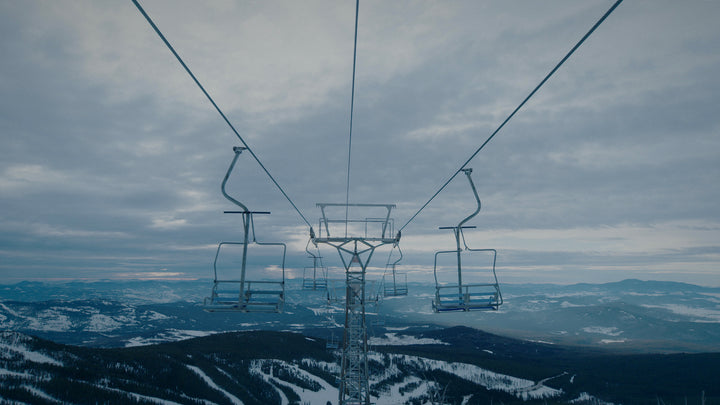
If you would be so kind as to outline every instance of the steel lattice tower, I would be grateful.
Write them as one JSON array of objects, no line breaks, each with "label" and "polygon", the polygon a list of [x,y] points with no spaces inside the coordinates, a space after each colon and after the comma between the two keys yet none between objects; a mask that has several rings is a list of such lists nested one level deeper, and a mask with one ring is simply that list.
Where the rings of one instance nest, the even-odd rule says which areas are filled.
[{"label": "steel lattice tower", "polygon": [[[398,243],[400,235],[389,237],[393,233],[390,213],[395,204],[340,204],[318,203],[322,213],[319,238],[311,235],[313,243],[329,244],[337,249],[344,266],[346,275],[346,289],[345,318],[342,351],[339,399],[339,405],[370,405],[370,399],[367,354],[368,350],[365,305],[367,301],[366,286],[366,270],[376,248],[388,244]],[[364,217],[360,219],[348,219],[346,210],[345,219],[333,219],[327,216],[326,207],[342,207],[346,209],[350,207],[385,209],[385,216],[380,218]],[[344,236],[332,236],[331,230],[338,225],[344,225]],[[359,234],[352,234],[353,230],[361,229]],[[374,233],[372,227],[378,228]]]}]

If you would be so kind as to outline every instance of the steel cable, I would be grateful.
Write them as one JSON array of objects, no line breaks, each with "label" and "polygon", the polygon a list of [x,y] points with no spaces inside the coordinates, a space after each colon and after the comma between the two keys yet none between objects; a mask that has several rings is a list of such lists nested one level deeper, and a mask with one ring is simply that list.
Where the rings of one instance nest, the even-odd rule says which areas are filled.
[{"label": "steel cable", "polygon": [[349,202],[350,181],[351,165],[352,135],[354,108],[354,97],[355,85],[356,67],[357,45],[358,24],[359,8],[359,0],[356,0],[356,10],[355,21],[354,42],[353,59],[352,80],[351,101],[350,118],[350,125],[349,134],[348,151],[347,166],[346,189],[345,236],[347,236],[348,228]]}]

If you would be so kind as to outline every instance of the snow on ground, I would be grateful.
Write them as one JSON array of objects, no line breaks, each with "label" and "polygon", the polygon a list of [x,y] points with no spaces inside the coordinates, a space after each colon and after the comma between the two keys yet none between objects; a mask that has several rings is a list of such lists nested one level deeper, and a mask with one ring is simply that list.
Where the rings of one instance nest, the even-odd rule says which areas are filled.
[{"label": "snow on ground", "polygon": [[[383,393],[379,398],[375,398],[374,403],[378,405],[395,405],[405,403],[413,399],[425,396],[430,392],[437,389],[438,384],[434,382],[423,381],[417,377],[411,376],[404,379],[404,380],[389,387],[388,391]],[[401,394],[400,389],[407,390],[409,386],[414,388]]]},{"label": "snow on ground", "polygon": [[[561,395],[563,391],[545,386],[543,383],[553,377],[537,382],[497,373],[469,364],[455,362],[451,363],[414,356],[404,355],[369,353],[368,359],[385,364],[388,355],[390,360],[390,365],[386,367],[382,375],[371,376],[371,384],[376,384],[386,379],[399,375],[400,372],[396,364],[403,363],[423,371],[441,370],[477,384],[489,389],[508,393],[524,400],[549,398]],[[403,403],[412,398],[422,396],[438,388],[431,382],[420,382],[419,378],[410,376],[384,390],[380,398],[375,398],[377,405],[386,405]],[[314,394],[308,390],[296,390],[303,400],[312,403],[323,403],[328,400],[334,401],[337,397],[337,389],[315,376],[297,368],[300,372],[321,384],[323,388],[320,392]],[[316,367],[329,366],[329,372],[339,373],[339,364],[320,362],[313,360],[302,360]],[[409,386],[414,383],[418,386],[400,395],[400,388]],[[260,373],[260,362],[255,369]],[[283,363],[290,367],[296,367],[290,364]]]},{"label": "snow on ground", "polygon": [[574,304],[567,301],[563,301],[560,305],[561,308],[566,308],[583,307],[587,305]]},{"label": "snow on ground", "polygon": [[[253,360],[250,368],[250,372],[261,377],[266,381],[272,384],[274,382],[291,387],[301,398],[301,403],[320,404],[324,404],[328,401],[335,402],[338,397],[338,389],[334,387],[324,380],[302,369],[296,365],[279,360],[269,359]],[[268,364],[281,366],[292,371],[293,374],[301,378],[313,381],[321,386],[320,391],[314,391],[300,387],[284,380],[279,380],[275,377],[262,371],[262,366]],[[281,390],[277,390],[283,400],[282,405],[290,403]],[[311,362],[316,364],[318,363],[310,360],[303,360],[303,362]]]},{"label": "snow on ground", "polygon": [[619,331],[617,327],[612,327],[592,326],[588,326],[590,327],[585,327],[581,329],[583,331],[587,333],[601,334],[609,336],[617,336],[621,335],[624,331]]},{"label": "snow on ground", "polygon": [[23,385],[20,387],[31,393],[35,396],[41,398],[46,401],[48,402],[62,404],[63,402],[49,395],[43,391],[35,387],[34,387],[27,385]]},{"label": "snow on ground", "polygon": [[534,339],[526,339],[526,341],[534,343],[537,343],[550,345],[554,345],[555,343],[547,341],[540,340]]},{"label": "snow on ground", "polygon": [[[273,376],[262,371],[262,365],[265,360],[260,360],[258,361],[253,361],[249,370],[250,373],[260,376],[264,381],[268,383],[275,388],[276,393],[280,396],[281,401],[281,405],[288,405],[289,401],[287,397],[283,391],[277,387],[274,383],[287,384],[285,381],[280,382]],[[272,360],[269,361],[272,362]]]},{"label": "snow on ground", "polygon": [[644,304],[643,307],[650,308],[661,308],[669,311],[675,314],[687,316],[693,318],[692,321],[706,323],[720,323],[720,310],[705,308],[700,308],[677,304],[654,305]]},{"label": "snow on ground", "polygon": [[145,319],[149,321],[155,321],[162,320],[171,319],[171,317],[155,311],[147,311],[143,314],[145,318]]},{"label": "snow on ground", "polygon": [[84,328],[85,331],[92,332],[109,332],[117,329],[123,326],[123,323],[122,323],[110,316],[102,314],[94,314],[90,316],[89,325]]},{"label": "snow on ground", "polygon": [[543,294],[549,298],[556,298],[577,297],[586,297],[599,296],[603,296],[604,292],[594,291],[579,291],[575,292],[567,292],[549,293]]},{"label": "snow on ground", "polygon": [[208,336],[218,332],[212,331],[184,330],[170,329],[153,337],[136,337],[129,339],[125,345],[127,347],[145,346],[159,343],[179,341],[194,338]]},{"label": "snow on ground", "polygon": [[639,296],[646,297],[644,296],[651,297],[659,297],[667,295],[667,293],[643,293],[630,291],[630,292],[623,293],[629,296]]},{"label": "snow on ground", "polygon": [[243,403],[240,399],[223,389],[219,386],[208,376],[199,368],[195,366],[186,365],[187,368],[194,372],[202,379],[212,388],[220,392],[228,398],[234,404],[239,405],[243,405]]},{"label": "snow on ground", "polygon": [[[103,385],[95,384],[94,386],[101,389],[108,391],[124,394],[132,398],[137,402],[142,401],[150,402],[163,405],[182,405],[173,401],[161,399],[161,398],[152,397],[135,393],[105,386]],[[200,402],[200,400],[197,401]]]},{"label": "snow on ground", "polygon": [[322,368],[335,375],[339,375],[340,371],[340,364],[337,362],[330,362],[320,361],[313,359],[303,359],[302,362],[312,367]]},{"label": "snow on ground", "polygon": [[35,377],[30,374],[26,373],[21,373],[12,371],[5,369],[0,368],[0,377],[5,377],[26,378],[31,378]]},{"label": "snow on ground", "polygon": [[372,337],[368,340],[370,345],[379,346],[387,346],[398,345],[402,346],[407,345],[447,345],[449,344],[439,340],[430,338],[418,338],[413,336],[403,335],[398,335],[395,333],[385,333],[383,337]]},{"label": "snow on ground", "polygon": [[708,301],[716,303],[720,303],[720,293],[704,292],[699,294],[704,296],[711,297],[707,299]]},{"label": "snow on ground", "polygon": [[37,363],[51,364],[53,365],[62,367],[63,365],[61,362],[41,353],[31,351],[24,347],[9,346],[4,344],[0,344],[0,350],[7,350],[12,351],[23,356],[26,361]]},{"label": "snow on ground", "polygon": [[34,318],[30,318],[28,329],[31,329],[46,332],[66,332],[70,330],[72,326],[72,324],[68,316],[59,312],[57,309],[47,309],[39,312]]},{"label": "snow on ground", "polygon": [[455,375],[459,377],[477,384],[483,386],[488,389],[501,391],[509,393],[525,400],[532,399],[539,399],[552,397],[561,395],[562,391],[545,386],[540,382],[536,383],[532,381],[493,372],[470,364],[453,362],[449,363],[447,362],[406,355],[390,355],[398,360],[413,364],[416,368],[428,370],[441,370]]},{"label": "snow on ground", "polygon": [[11,330],[15,329],[16,325],[16,322],[12,320],[8,321],[6,316],[0,314],[0,330]]},{"label": "snow on ground", "polygon": [[599,399],[583,391],[577,398],[569,401],[569,403],[574,404],[578,403],[583,404],[589,403],[601,405],[615,405],[611,402],[606,402]]},{"label": "snow on ground", "polygon": [[333,307],[321,307],[315,308],[311,307],[307,307],[307,309],[311,310],[314,314],[316,316],[331,314],[343,312],[339,309],[341,308]]},{"label": "snow on ground", "polygon": [[32,351],[23,345],[23,341],[29,338],[19,335],[15,335],[11,333],[0,335],[3,339],[0,343],[0,358],[9,358],[20,355],[24,360],[29,362],[49,364],[62,367],[63,363],[53,358],[38,352]]},{"label": "snow on ground", "polygon": [[5,311],[11,315],[15,317],[22,317],[22,316],[13,310],[11,309],[1,302],[0,303],[0,308],[1,308]]},{"label": "snow on ground", "polygon": [[159,304],[176,302],[180,301],[184,301],[188,298],[180,295],[170,290],[153,290],[152,292],[143,290],[127,289],[123,291],[122,297],[129,301],[135,301],[143,303],[155,303]]},{"label": "snow on ground", "polygon": [[601,344],[608,344],[619,343],[623,343],[627,342],[627,339],[602,339],[598,342]]}]

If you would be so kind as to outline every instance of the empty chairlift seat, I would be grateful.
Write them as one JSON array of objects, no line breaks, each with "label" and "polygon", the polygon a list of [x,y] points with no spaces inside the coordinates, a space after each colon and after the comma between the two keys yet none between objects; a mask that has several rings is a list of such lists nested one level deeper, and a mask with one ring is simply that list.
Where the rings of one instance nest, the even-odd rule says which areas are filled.
[{"label": "empty chairlift seat", "polygon": [[269,212],[249,211],[245,205],[226,193],[227,180],[244,148],[234,147],[235,155],[222,182],[221,191],[226,198],[241,209],[237,211],[225,211],[225,213],[242,215],[243,242],[221,242],[218,246],[213,264],[214,280],[211,295],[204,300],[204,309],[209,312],[222,311],[257,312],[282,312],[285,299],[285,266],[286,244],[280,243],[257,242],[256,238],[253,215],[260,214],[270,214]]},{"label": "empty chairlift seat", "polygon": [[309,248],[311,241],[309,240],[306,247],[306,251],[309,258],[312,258],[313,263],[312,267],[304,267],[303,272],[303,279],[302,288],[305,290],[326,290],[328,286],[327,277],[328,269],[322,265],[322,258],[318,252],[317,254],[310,251]]},{"label": "empty chairlift seat", "polygon": [[[495,270],[497,254],[495,249],[470,249],[465,240],[463,229],[475,228],[475,226],[463,226],[466,222],[478,214],[481,208],[481,203],[474,184],[471,177],[472,169],[464,169],[477,203],[477,209],[470,215],[461,221],[457,226],[439,228],[452,230],[456,244],[456,249],[436,252],[434,264],[435,287],[435,296],[432,303],[433,311],[438,312],[482,310],[497,310],[503,301]],[[439,259],[449,258],[447,267],[439,264]]]},{"label": "empty chairlift seat", "polygon": [[393,247],[396,247],[399,253],[399,257],[394,262],[390,262],[392,255],[392,249],[391,251],[388,260],[382,282],[383,290],[383,294],[385,297],[400,296],[404,296],[408,295],[407,277],[406,273],[397,271],[397,264],[402,260],[403,255],[398,243]]},{"label": "empty chairlift seat", "polygon": [[[252,312],[282,312],[285,299],[284,278],[284,266],[286,246],[281,243],[267,243],[253,242],[252,244],[264,246],[277,246],[282,252],[279,266],[273,268],[280,271],[279,278],[275,280],[265,279],[256,279],[260,274],[253,274],[253,278],[246,277],[250,274],[247,266],[243,268],[241,263],[239,270],[239,279],[218,278],[218,261],[223,257],[222,250],[229,245],[236,245],[242,248],[245,243],[239,242],[223,242],[219,245],[216,255],[214,266],[216,277],[214,281],[211,296],[205,299],[204,308],[208,312],[227,311]],[[225,273],[230,266],[224,266]],[[248,250],[242,249],[246,256]],[[239,260],[242,262],[242,255]]]},{"label": "empty chairlift seat", "polygon": [[327,289],[327,280],[324,276],[328,270],[325,268],[305,267],[303,271],[303,282],[302,286],[304,290],[323,290]]},{"label": "empty chairlift seat", "polygon": [[[493,249],[468,249],[464,251],[449,251],[437,252],[435,264],[436,284],[435,297],[433,301],[434,312],[483,310],[497,310],[502,303],[502,297],[496,277],[494,266],[497,252]],[[438,255],[447,254],[466,256],[470,253],[475,255],[481,252],[492,253],[492,265],[488,265],[486,268],[469,270],[467,268],[459,270],[460,277],[458,282],[443,283],[438,280],[438,274],[437,259]],[[487,282],[470,282],[462,281],[462,276],[468,277],[469,273],[488,273],[483,275],[489,277]]]}]

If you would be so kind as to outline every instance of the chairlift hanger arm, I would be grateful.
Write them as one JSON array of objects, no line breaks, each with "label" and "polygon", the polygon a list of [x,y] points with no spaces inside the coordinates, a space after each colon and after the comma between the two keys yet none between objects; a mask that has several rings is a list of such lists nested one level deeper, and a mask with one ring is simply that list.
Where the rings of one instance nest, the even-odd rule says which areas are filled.
[{"label": "chairlift hanger arm", "polygon": [[221,189],[223,196],[230,201],[235,204],[242,208],[242,212],[249,212],[248,208],[243,204],[231,196],[226,192],[226,185],[230,175],[237,161],[243,150],[248,149],[244,147],[234,147],[233,150],[235,155],[225,175],[221,185]]},{"label": "chairlift hanger arm", "polygon": [[457,240],[459,250],[460,246],[461,237],[467,249],[467,245],[464,238],[463,229],[473,229],[477,226],[465,226],[464,224],[468,221],[476,216],[480,212],[481,208],[481,202],[475,186],[471,176],[472,170],[471,168],[461,169],[466,175],[470,184],[474,197],[477,203],[477,207],[474,212],[462,220],[460,221],[458,225],[453,227],[449,226],[439,227],[439,229],[449,229],[453,230]]},{"label": "chairlift hanger arm", "polygon": [[[472,170],[471,168],[461,170],[466,174],[476,201],[477,203],[477,209],[470,215],[463,220],[458,224],[456,232],[456,236],[459,235],[462,240],[465,249],[469,249],[465,239],[463,229],[474,228],[476,227],[464,226],[462,225],[474,217],[480,212],[481,208],[481,201],[478,195],[477,190],[471,176]],[[458,249],[459,247],[459,239],[458,241]]]},{"label": "chairlift hanger arm", "polygon": [[[399,246],[399,241],[395,241],[397,242],[393,243],[392,247],[389,252],[386,264],[386,272],[391,265],[394,271],[396,264],[400,262],[402,259],[403,255],[401,250]],[[391,262],[392,256],[393,253],[395,248],[397,248],[400,255],[398,259],[393,262]]]},{"label": "chairlift hanger arm", "polygon": [[402,260],[403,256],[403,254],[400,248],[399,243],[395,243],[397,244],[395,245],[397,248],[400,256],[399,257],[396,261],[392,263],[393,269],[395,269],[395,266]]},{"label": "chairlift hanger arm", "polygon": [[314,236],[308,239],[305,250],[314,260],[321,259],[322,259],[319,249],[316,244],[315,246],[318,251],[318,253],[316,254],[310,251],[310,245],[313,241]]},{"label": "chairlift hanger arm", "polygon": [[248,210],[247,206],[240,202],[236,199],[228,194],[226,190],[226,185],[230,175],[233,170],[238,159],[242,152],[248,148],[242,147],[233,147],[233,151],[236,153],[225,175],[221,185],[221,189],[222,193],[228,200],[242,208],[242,211],[228,210],[224,211],[224,213],[235,214],[269,214],[272,212],[266,211],[252,211]]},{"label": "chairlift hanger arm", "polygon": [[475,186],[473,181],[471,177],[472,169],[470,168],[461,170],[466,174],[472,190],[477,204],[477,208],[474,212],[459,223],[457,227],[458,229],[462,229],[464,224],[469,220],[476,216],[480,212],[481,208],[481,202],[479,197]]}]

